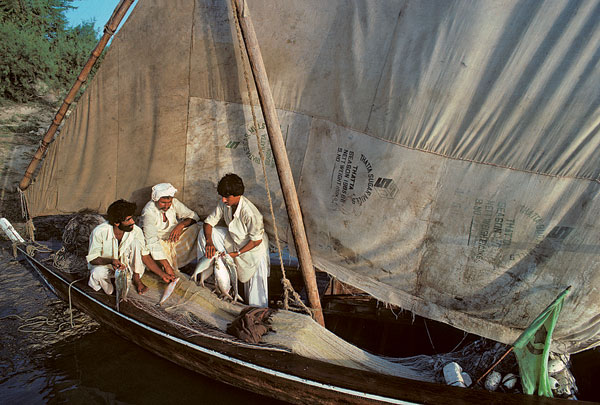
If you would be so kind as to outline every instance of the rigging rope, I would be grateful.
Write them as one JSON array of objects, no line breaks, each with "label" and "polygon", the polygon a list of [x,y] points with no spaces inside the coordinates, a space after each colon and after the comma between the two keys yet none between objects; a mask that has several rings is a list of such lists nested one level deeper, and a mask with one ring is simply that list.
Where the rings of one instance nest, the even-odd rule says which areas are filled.
[{"label": "rigging rope", "polygon": [[[265,164],[265,158],[258,132],[258,125],[254,107],[248,71],[243,51],[245,44],[243,40],[240,27],[240,23],[237,16],[237,7],[234,0],[231,0],[232,10],[239,44],[240,56],[242,62],[248,97],[248,102],[251,110],[256,139],[266,188],[270,211],[274,229],[274,234],[277,247],[282,277],[281,281],[283,286],[284,294],[284,309],[289,310],[289,302],[292,301],[306,313],[312,315],[312,312],[302,301],[299,295],[294,289],[286,275],[284,264],[283,265],[282,251],[278,234],[278,228],[276,224],[273,206]],[[293,299],[289,296],[292,295]]]},{"label": "rigging rope", "polygon": [[26,222],[26,232],[28,236],[31,241],[35,241],[35,227],[32,219],[29,215],[28,210],[28,203],[27,198],[23,190],[20,189],[20,187],[16,187],[19,193],[21,212],[22,216]]}]

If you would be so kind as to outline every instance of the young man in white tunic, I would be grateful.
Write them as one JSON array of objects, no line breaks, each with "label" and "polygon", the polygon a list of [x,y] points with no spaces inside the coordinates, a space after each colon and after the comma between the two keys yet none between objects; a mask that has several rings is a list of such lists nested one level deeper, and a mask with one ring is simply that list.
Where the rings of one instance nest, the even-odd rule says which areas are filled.
[{"label": "young man in white tunic", "polygon": [[162,278],[166,283],[173,281],[175,277],[162,271],[149,254],[142,231],[134,222],[133,217],[137,204],[118,199],[110,205],[107,212],[108,221],[97,226],[91,233],[88,255],[86,257],[90,274],[88,285],[96,291],[102,289],[105,293],[110,295],[114,290],[111,280],[116,269],[124,269],[128,267],[132,273],[132,280],[138,293],[142,294],[148,289],[141,280],[145,270],[145,266]]},{"label": "young man in white tunic", "polygon": [[182,267],[196,259],[197,254],[196,247],[199,226],[195,225],[199,219],[198,215],[173,196],[178,190],[169,183],[159,183],[152,188],[151,200],[145,206],[142,212],[143,230],[147,245],[150,251],[152,258],[158,262],[168,274],[175,274],[174,269]]},{"label": "young man in white tunic", "polygon": [[[267,235],[264,231],[263,218],[259,211],[248,199],[243,196],[244,190],[243,180],[238,176],[230,173],[225,175],[219,182],[217,190],[221,198],[214,211],[205,219],[202,232],[198,235],[198,256],[212,258],[215,254],[227,252],[234,260],[237,270],[238,280],[244,284],[246,299],[249,305],[264,307],[268,307],[268,285],[269,267]],[[215,226],[222,218],[225,222],[227,228]]]}]

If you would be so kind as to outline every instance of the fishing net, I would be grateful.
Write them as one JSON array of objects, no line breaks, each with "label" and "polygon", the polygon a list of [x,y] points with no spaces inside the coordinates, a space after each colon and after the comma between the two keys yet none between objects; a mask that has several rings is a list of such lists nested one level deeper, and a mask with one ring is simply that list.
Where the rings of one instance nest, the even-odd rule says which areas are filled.
[{"label": "fishing net", "polygon": [[89,237],[93,229],[106,221],[101,215],[91,211],[83,211],[74,214],[66,225],[62,235],[63,247],[53,255],[53,265],[65,272],[87,274],[87,262],[85,258],[87,254],[89,246]]},{"label": "fishing net", "polygon": [[432,368],[419,369],[414,366],[419,364],[412,359],[405,360],[399,359],[392,360],[371,354],[343,340],[321,326],[308,316],[288,311],[281,310],[272,315],[271,320],[272,332],[266,333],[259,344],[249,344],[225,333],[227,327],[246,306],[236,303],[231,303],[220,299],[208,288],[198,286],[184,274],[179,274],[180,280],[173,293],[161,307],[157,305],[166,287],[153,273],[146,273],[142,280],[150,289],[143,295],[132,292],[128,298],[133,305],[164,321],[168,322],[179,330],[184,336],[189,337],[200,335],[228,341],[234,344],[267,350],[274,350],[290,352],[309,358],[356,369],[365,370],[418,380],[434,381],[435,376]]},{"label": "fishing net", "polygon": [[[220,299],[210,288],[210,278],[207,282],[207,287],[200,287],[183,273],[178,274],[180,280],[171,296],[161,306],[157,305],[167,285],[151,273],[146,273],[142,280],[150,288],[144,295],[138,295],[132,288],[129,299],[133,305],[155,317],[169,323],[180,331],[185,337],[202,336],[217,340],[227,341],[232,344],[256,349],[289,352],[303,357],[351,368],[424,381],[445,383],[442,370],[444,366],[451,362],[457,362],[465,373],[469,374],[473,382],[487,371],[509,349],[506,345],[484,338],[478,339],[460,349],[447,353],[432,355],[421,355],[403,358],[396,358],[374,355],[347,342],[321,326],[308,316],[285,310],[280,310],[272,315],[271,320],[272,331],[264,335],[258,344],[247,343],[226,333],[227,326],[235,319],[246,306]],[[493,369],[503,376],[510,374],[518,375],[518,366],[512,353]],[[578,390],[572,375],[566,367],[562,373],[568,381],[561,383],[569,395],[556,395],[567,397]],[[519,384],[511,388],[501,385],[494,389],[506,392],[520,392]],[[568,358],[564,358],[564,363],[568,365]]]}]

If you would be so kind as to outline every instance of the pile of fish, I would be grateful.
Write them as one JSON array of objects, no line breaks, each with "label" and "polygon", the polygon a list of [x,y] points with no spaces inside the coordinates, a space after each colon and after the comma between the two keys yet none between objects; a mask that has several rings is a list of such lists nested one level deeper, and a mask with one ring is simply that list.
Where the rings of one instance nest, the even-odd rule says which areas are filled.
[{"label": "pile of fish", "polygon": [[242,299],[238,292],[238,283],[236,266],[232,258],[227,253],[219,252],[211,258],[203,257],[198,263],[195,270],[191,276],[191,279],[198,283],[198,275],[200,276],[199,281],[200,285],[204,287],[204,283],[210,276],[214,274],[215,284],[215,289],[221,297],[229,300],[235,302]]}]

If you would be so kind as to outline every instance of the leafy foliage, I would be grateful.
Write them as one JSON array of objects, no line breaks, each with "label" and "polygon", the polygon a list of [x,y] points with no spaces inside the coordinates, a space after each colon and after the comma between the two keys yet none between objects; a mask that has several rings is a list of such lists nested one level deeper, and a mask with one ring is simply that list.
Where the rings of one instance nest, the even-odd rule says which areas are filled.
[{"label": "leafy foliage", "polygon": [[53,89],[64,91],[70,87],[88,58],[98,39],[93,20],[74,27],[68,27],[64,12],[71,7],[72,0],[0,0],[0,70],[0,97],[16,101],[27,101],[36,98],[41,82]]}]

